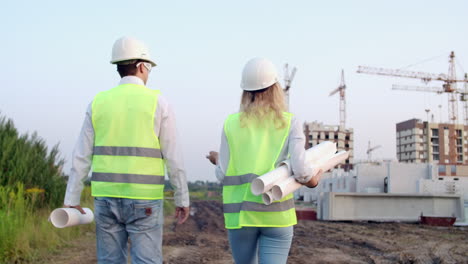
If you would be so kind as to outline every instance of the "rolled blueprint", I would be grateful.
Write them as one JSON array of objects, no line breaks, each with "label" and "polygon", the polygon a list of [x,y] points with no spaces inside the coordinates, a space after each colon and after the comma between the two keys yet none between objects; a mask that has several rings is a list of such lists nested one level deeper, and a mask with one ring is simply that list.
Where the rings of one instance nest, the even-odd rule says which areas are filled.
[{"label": "rolled blueprint", "polygon": [[346,151],[340,151],[332,156],[332,157],[321,164],[320,167],[323,171],[324,172],[325,172],[333,168],[340,163],[345,161],[349,156],[349,153]]},{"label": "rolled blueprint", "polygon": [[328,159],[333,156],[336,152],[337,151],[336,144],[333,142],[329,141],[325,141],[311,148],[306,151],[306,163],[314,163],[319,160],[324,159]]},{"label": "rolled blueprint", "polygon": [[266,192],[271,189],[274,185],[283,180],[287,179],[287,177],[291,174],[288,170],[288,166],[284,165],[283,165],[253,180],[251,186],[251,190],[254,195],[259,195]]},{"label": "rolled blueprint", "polygon": [[[253,180],[251,186],[251,190],[254,195],[259,195],[268,191],[275,185],[291,176],[292,172],[289,160],[286,160],[277,168]],[[316,164],[317,162],[324,161],[324,162],[332,157],[336,152],[336,144],[329,141],[325,141],[307,150],[305,154],[305,162],[308,164]]]},{"label": "rolled blueprint", "polygon": [[[312,174],[314,178],[317,174],[325,172],[331,169],[348,158],[349,154],[347,151],[340,151],[331,157],[327,159],[320,159],[317,163],[313,165]],[[273,197],[273,201],[279,200],[283,198],[289,194],[300,188],[302,185],[295,180],[294,175],[284,180],[273,186],[271,190]]]},{"label": "rolled blueprint", "polygon": [[81,214],[81,212],[74,208],[58,208],[53,210],[51,214],[49,219],[55,227],[60,228],[68,227],[82,224],[86,224],[91,223],[94,219],[94,215],[91,209],[87,208],[83,208],[86,214]]},{"label": "rolled blueprint", "polygon": [[262,199],[265,205],[269,205],[274,201],[272,191],[268,191],[262,194]]},{"label": "rolled blueprint", "polygon": [[276,185],[273,186],[271,191],[273,196],[273,201],[279,200],[283,198],[287,195],[293,192],[298,189],[302,186],[302,184],[296,181],[293,175],[290,177]]}]

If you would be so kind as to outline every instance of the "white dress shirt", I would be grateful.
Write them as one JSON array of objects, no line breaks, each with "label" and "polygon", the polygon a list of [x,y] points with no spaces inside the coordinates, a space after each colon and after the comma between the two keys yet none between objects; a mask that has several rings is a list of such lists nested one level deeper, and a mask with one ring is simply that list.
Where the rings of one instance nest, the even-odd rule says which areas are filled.
[{"label": "white dress shirt", "polygon": [[[290,164],[292,171],[292,173],[297,181],[301,183],[306,183],[312,178],[312,170],[310,166],[305,163],[305,136],[303,132],[301,124],[293,116],[291,123],[289,134],[286,140],[280,155],[276,162],[275,167],[284,161],[288,159],[290,153]],[[218,164],[215,170],[216,176],[219,181],[222,182],[225,176],[229,163],[230,156],[229,151],[229,147],[225,133],[223,128],[222,133]]]},{"label": "white dress shirt", "polygon": [[[174,112],[165,98],[161,94],[159,97],[154,119],[154,132],[159,139],[161,148],[162,155],[166,163],[166,167],[170,182],[175,191],[174,194],[175,203],[177,207],[189,207],[189,195],[181,148],[177,139],[177,132]],[[81,193],[83,188],[83,182],[90,172],[92,161],[94,142],[94,130],[92,122],[92,102],[88,107],[82,128],[72,156],[72,167],[70,173],[64,201],[64,205],[79,205]],[[130,84],[145,85],[142,79],[135,76],[126,76],[121,79],[119,84]]]}]

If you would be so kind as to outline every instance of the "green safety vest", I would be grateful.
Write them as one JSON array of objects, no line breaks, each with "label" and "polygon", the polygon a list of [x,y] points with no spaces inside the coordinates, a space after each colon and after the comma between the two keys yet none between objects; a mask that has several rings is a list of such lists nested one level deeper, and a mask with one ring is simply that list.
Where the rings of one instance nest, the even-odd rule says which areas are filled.
[{"label": "green safety vest", "polygon": [[280,129],[276,128],[275,123],[273,118],[266,118],[259,126],[256,121],[249,120],[244,127],[241,125],[240,120],[241,113],[237,113],[229,116],[225,122],[224,129],[229,147],[230,155],[229,163],[223,183],[223,208],[225,220],[225,225],[227,229],[237,229],[245,226],[268,227],[285,227],[297,224],[294,203],[293,194],[289,194],[281,200],[275,202],[269,205],[265,205],[262,200],[262,195],[254,196],[251,191],[251,183],[253,179],[275,169],[275,165],[289,135],[292,114],[288,113],[283,113],[288,126]]},{"label": "green safety vest", "polygon": [[156,90],[152,90],[142,85],[128,84],[122,84],[110,90],[99,93],[94,99],[92,106],[92,121],[95,132],[92,165],[92,174],[91,183],[93,196],[126,198],[135,199],[162,199],[163,197],[165,171],[158,137],[154,134],[154,117],[160,92]]}]

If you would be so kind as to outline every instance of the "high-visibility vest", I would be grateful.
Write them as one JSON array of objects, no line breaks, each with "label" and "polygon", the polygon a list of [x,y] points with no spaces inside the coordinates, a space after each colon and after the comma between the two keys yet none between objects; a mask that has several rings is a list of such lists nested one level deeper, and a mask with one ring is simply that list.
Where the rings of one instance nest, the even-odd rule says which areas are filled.
[{"label": "high-visibility vest", "polygon": [[154,134],[154,118],[160,92],[141,85],[129,84],[124,84],[98,94],[92,104],[92,121],[95,132],[91,183],[93,196],[126,198],[135,199],[162,199],[163,195],[165,170],[158,137]]},{"label": "high-visibility vest", "polygon": [[275,169],[275,164],[278,160],[281,152],[289,135],[292,114],[288,113],[284,113],[284,117],[287,124],[284,128],[278,128],[272,116],[263,120],[259,125],[258,122],[246,120],[246,124],[241,124],[240,117],[243,113],[237,113],[229,116],[225,122],[224,129],[228,142],[230,158],[229,163],[223,183],[223,208],[225,220],[225,225],[227,229],[237,229],[245,226],[268,227],[285,227],[297,224],[293,196],[293,194],[288,195],[282,199],[269,205],[265,205],[262,200],[262,195],[254,196],[251,191],[251,183],[253,179]]}]

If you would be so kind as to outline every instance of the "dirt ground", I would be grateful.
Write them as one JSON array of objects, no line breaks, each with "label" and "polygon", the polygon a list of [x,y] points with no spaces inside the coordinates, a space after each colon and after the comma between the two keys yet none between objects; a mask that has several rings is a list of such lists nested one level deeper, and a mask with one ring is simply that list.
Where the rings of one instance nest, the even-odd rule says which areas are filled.
[{"label": "dirt ground", "polygon": [[[468,263],[468,227],[433,227],[414,224],[392,223],[342,222],[300,221],[295,228],[295,233],[288,263],[306,264],[313,263]],[[168,264],[217,263],[222,264],[233,263],[229,250],[226,231],[223,224],[222,211],[222,204],[216,201],[195,201],[192,205],[195,212],[186,224],[175,228],[170,215],[166,217],[163,243],[164,263]],[[96,263],[94,234],[87,234],[80,239],[74,242],[72,246],[47,261],[47,263],[55,263],[85,264]]]}]

